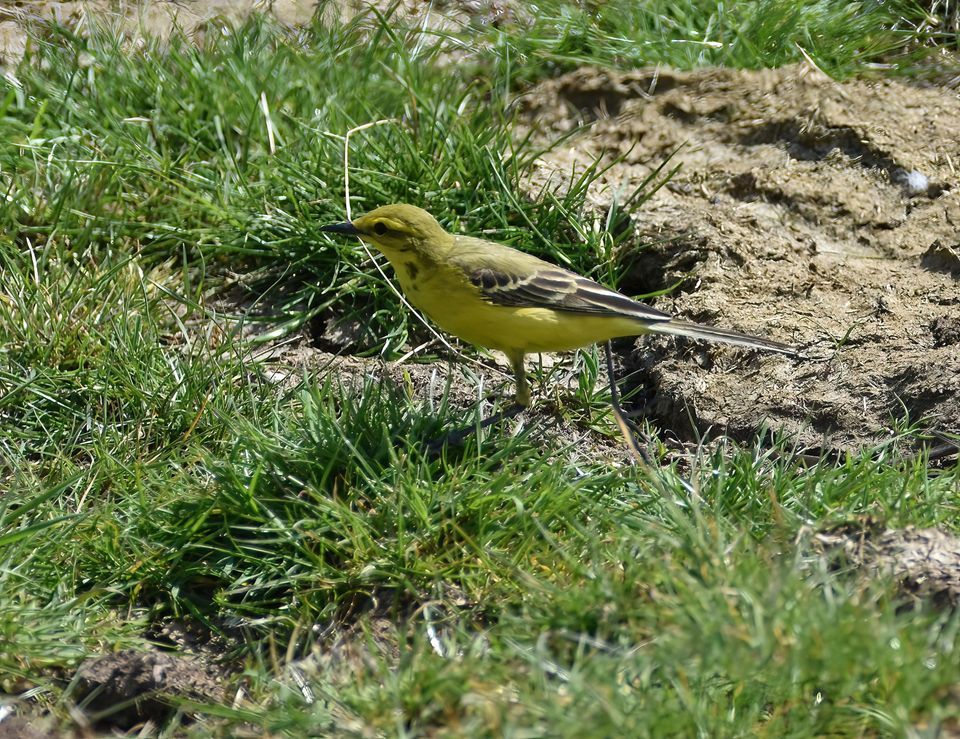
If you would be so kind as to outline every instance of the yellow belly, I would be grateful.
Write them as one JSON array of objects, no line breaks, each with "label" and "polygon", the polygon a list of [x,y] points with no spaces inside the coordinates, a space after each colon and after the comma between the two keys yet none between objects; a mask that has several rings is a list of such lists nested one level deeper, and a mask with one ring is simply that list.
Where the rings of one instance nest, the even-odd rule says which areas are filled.
[{"label": "yellow belly", "polygon": [[615,337],[638,335],[644,333],[642,324],[634,319],[593,316],[541,308],[521,308],[493,305],[478,301],[480,306],[468,311],[434,317],[435,322],[443,329],[471,343],[503,351],[519,350],[528,353],[567,351],[602,342]]},{"label": "yellow belly", "polygon": [[423,312],[443,330],[473,344],[507,352],[520,350],[525,353],[555,352],[572,350],[617,337],[638,335],[646,332],[643,323],[637,319],[587,315],[542,308],[502,306],[487,302],[466,290],[440,292],[412,289],[407,294],[411,303]]}]

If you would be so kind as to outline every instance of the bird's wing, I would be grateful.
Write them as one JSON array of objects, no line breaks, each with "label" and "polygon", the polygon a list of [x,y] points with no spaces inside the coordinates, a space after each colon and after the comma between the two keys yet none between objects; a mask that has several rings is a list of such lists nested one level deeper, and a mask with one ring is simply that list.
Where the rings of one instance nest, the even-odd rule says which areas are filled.
[{"label": "bird's wing", "polygon": [[671,321],[671,316],[604,287],[596,282],[563,269],[544,262],[530,270],[513,270],[490,265],[473,268],[467,272],[468,279],[480,292],[482,297],[489,302],[504,306],[549,308],[565,312],[634,318],[648,322]]}]

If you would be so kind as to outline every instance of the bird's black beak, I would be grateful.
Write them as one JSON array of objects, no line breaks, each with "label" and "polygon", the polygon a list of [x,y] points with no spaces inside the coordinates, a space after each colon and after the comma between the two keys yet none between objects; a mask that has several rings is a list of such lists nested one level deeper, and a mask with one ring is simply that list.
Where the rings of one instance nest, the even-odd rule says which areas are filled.
[{"label": "bird's black beak", "polygon": [[319,231],[329,232],[346,235],[360,235],[361,233],[352,222],[348,221],[346,222],[338,223],[322,226]]}]

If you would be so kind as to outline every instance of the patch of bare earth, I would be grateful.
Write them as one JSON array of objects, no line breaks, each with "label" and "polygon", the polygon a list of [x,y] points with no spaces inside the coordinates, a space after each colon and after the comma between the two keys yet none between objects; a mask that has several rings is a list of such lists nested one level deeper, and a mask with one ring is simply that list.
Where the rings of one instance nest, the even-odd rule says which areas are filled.
[{"label": "patch of bare earth", "polygon": [[[148,635],[152,644],[150,649],[131,649],[94,656],[86,660],[77,671],[72,699],[82,711],[74,712],[74,718],[100,730],[129,731],[140,730],[147,732],[166,721],[179,710],[184,702],[216,704],[226,704],[232,696],[230,692],[239,667],[225,659],[231,642],[196,622],[168,619],[154,624]],[[184,717],[191,718],[188,709]]]},{"label": "patch of bare earth", "polygon": [[654,305],[689,319],[755,333],[802,346],[814,359],[804,361],[665,339],[641,339],[630,362],[647,386],[648,409],[660,425],[689,438],[711,430],[746,439],[763,427],[784,430],[805,447],[848,450],[882,441],[903,419],[954,432],[960,429],[960,187],[960,97],[945,88],[917,88],[894,81],[837,83],[805,65],[765,71],[708,70],[690,73],[644,70],[625,73],[585,68],[542,84],[520,100],[520,124],[545,142],[574,132],[539,160],[525,185],[532,195],[559,186],[596,160],[620,158],[592,188],[590,198],[599,210],[634,188],[672,153],[682,170],[644,206],[635,226],[638,241],[652,245],[637,253],[626,291],[653,292],[680,282],[680,288]]},{"label": "patch of bare earth", "polygon": [[954,609],[960,606],[960,539],[941,530],[910,527],[903,529],[889,529],[877,521],[865,519],[813,534],[809,546],[821,556],[826,556],[839,564],[863,572],[871,577],[888,577],[897,582],[901,593],[910,601],[928,601],[937,606]]},{"label": "patch of bare earth", "polygon": [[222,668],[193,656],[157,651],[126,650],[90,659],[81,666],[78,673],[78,690],[83,699],[84,710],[93,724],[128,730],[148,722],[161,723],[175,711],[178,701],[185,700],[203,703],[223,703],[227,702],[226,685],[226,673]]}]

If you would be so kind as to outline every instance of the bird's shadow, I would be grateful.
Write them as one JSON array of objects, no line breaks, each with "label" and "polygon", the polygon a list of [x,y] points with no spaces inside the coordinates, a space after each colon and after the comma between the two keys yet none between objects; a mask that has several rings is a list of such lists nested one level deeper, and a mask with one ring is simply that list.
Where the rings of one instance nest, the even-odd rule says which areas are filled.
[{"label": "bird's shadow", "polygon": [[514,403],[509,406],[501,409],[473,424],[450,430],[440,436],[427,441],[424,445],[424,451],[427,456],[437,456],[445,449],[450,450],[462,449],[469,438],[489,427],[514,418],[527,409],[523,406]]}]

